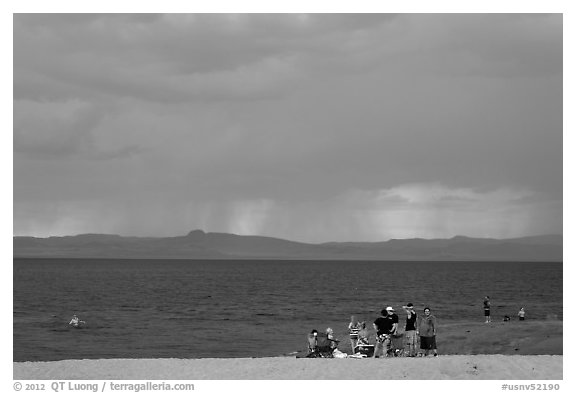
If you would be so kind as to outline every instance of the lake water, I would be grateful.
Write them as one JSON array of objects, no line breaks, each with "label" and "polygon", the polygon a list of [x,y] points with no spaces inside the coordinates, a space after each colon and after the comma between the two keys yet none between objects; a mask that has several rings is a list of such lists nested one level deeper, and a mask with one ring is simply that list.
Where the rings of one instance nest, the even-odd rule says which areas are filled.
[{"label": "lake water", "polygon": [[[93,260],[15,259],[13,263],[14,281],[13,317],[14,361],[38,361],[98,358],[179,358],[276,356],[304,349],[306,334],[313,329],[323,330],[330,325],[338,337],[347,341],[347,326],[351,314],[372,323],[384,306],[391,305],[397,308],[411,301],[419,312],[425,306],[431,307],[440,324],[474,320],[483,321],[482,301],[485,295],[491,296],[493,320],[500,319],[505,315],[516,316],[519,307],[525,307],[528,318],[562,318],[562,263],[510,262],[404,262],[358,261],[136,260]],[[74,313],[87,322],[85,329],[70,329],[68,322]]]}]

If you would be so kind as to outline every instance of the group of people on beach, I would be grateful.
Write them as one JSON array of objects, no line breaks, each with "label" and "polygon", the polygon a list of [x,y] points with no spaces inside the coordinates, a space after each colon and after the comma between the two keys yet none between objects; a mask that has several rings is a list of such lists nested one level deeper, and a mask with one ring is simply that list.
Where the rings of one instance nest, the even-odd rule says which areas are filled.
[{"label": "group of people on beach", "polygon": [[[367,347],[373,347],[372,357],[377,358],[381,357],[400,356],[410,357],[423,356],[438,356],[436,342],[437,326],[436,317],[432,315],[430,307],[424,307],[421,316],[417,314],[412,303],[408,303],[402,307],[406,315],[403,336],[399,331],[399,318],[393,307],[389,306],[381,311],[381,315],[373,323],[373,328],[376,333],[376,341],[374,345],[370,344],[366,321],[359,322],[355,316],[351,316],[351,320],[348,326],[351,347],[353,355],[357,354]],[[483,303],[486,324],[491,322],[490,309],[491,305],[489,296],[486,296]],[[518,319],[524,322],[526,313],[523,307],[518,311]],[[329,328],[328,337],[333,338],[333,330]]]},{"label": "group of people on beach", "polygon": [[[373,358],[396,356],[400,354],[407,357],[427,356],[431,353],[437,357],[436,336],[436,317],[432,315],[430,307],[423,308],[423,315],[418,316],[412,303],[409,303],[402,307],[406,313],[406,317],[404,326],[403,345],[399,348],[392,345],[393,340],[402,337],[399,333],[399,318],[393,307],[389,306],[381,311],[381,315],[373,323],[373,327],[376,332],[376,342],[374,346],[373,354]],[[360,352],[363,347],[370,346],[366,322],[359,322],[355,316],[351,316],[351,320],[348,326],[351,347],[353,354]],[[421,343],[418,349],[418,339]]]}]

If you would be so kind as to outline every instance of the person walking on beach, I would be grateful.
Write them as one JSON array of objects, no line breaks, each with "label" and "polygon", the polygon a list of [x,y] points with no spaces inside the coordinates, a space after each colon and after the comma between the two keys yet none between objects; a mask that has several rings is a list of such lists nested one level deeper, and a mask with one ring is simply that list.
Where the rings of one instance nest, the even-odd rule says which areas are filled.
[{"label": "person walking on beach", "polygon": [[351,321],[348,326],[349,333],[350,337],[350,342],[352,350],[353,354],[358,343],[358,335],[361,328],[360,322],[356,319],[355,315],[351,316]]},{"label": "person walking on beach", "polygon": [[390,355],[391,347],[391,336],[396,333],[399,320],[392,307],[388,306],[387,308],[381,311],[382,316],[376,319],[373,325],[376,331],[377,339],[374,354],[374,358],[378,358],[382,352],[382,356],[386,357]]},{"label": "person walking on beach", "polygon": [[519,310],[518,314],[519,320],[520,321],[524,321],[525,319],[525,311],[523,307]]},{"label": "person walking on beach", "polygon": [[417,352],[417,337],[416,333],[417,327],[417,315],[413,308],[413,303],[408,303],[407,305],[401,307],[407,312],[404,337],[405,335],[405,350],[404,355],[410,357],[416,356]]},{"label": "person walking on beach", "polygon": [[[418,327],[417,334],[419,334],[421,343],[420,347],[424,352],[424,356],[428,356],[430,351],[432,350],[435,357],[437,356],[436,337],[436,325],[436,317],[431,314],[431,310],[429,307],[425,307],[423,311],[425,315],[421,317],[418,323]],[[422,353],[419,355],[422,356]]]},{"label": "person walking on beach", "polygon": [[489,296],[485,296],[483,304],[484,310],[485,319],[485,323],[489,323],[491,322],[490,311],[490,300]]}]

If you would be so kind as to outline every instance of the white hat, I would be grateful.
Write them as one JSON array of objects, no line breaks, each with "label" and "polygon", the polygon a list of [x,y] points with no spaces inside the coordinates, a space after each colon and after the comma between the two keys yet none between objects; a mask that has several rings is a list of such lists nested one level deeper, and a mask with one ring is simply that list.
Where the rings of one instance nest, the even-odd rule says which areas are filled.
[{"label": "white hat", "polygon": [[386,311],[394,311],[394,310],[391,306],[387,306],[389,307],[386,307]]}]

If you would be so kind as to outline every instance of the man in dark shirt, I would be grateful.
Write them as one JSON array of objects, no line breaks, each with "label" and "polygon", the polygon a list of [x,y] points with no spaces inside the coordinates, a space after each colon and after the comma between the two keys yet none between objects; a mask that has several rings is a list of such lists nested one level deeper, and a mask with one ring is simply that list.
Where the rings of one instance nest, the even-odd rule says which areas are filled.
[{"label": "man in dark shirt", "polygon": [[384,356],[388,356],[391,349],[391,335],[396,333],[399,320],[392,307],[388,306],[387,308],[381,311],[382,316],[376,319],[373,325],[377,334],[377,340],[374,355],[375,358],[379,357],[381,353],[385,350]]},{"label": "man in dark shirt", "polygon": [[417,353],[417,337],[416,333],[417,327],[417,315],[413,308],[413,303],[408,303],[407,305],[401,307],[406,311],[407,317],[406,316],[405,333],[404,332],[405,339],[405,348],[404,355],[410,357],[415,357]]}]

